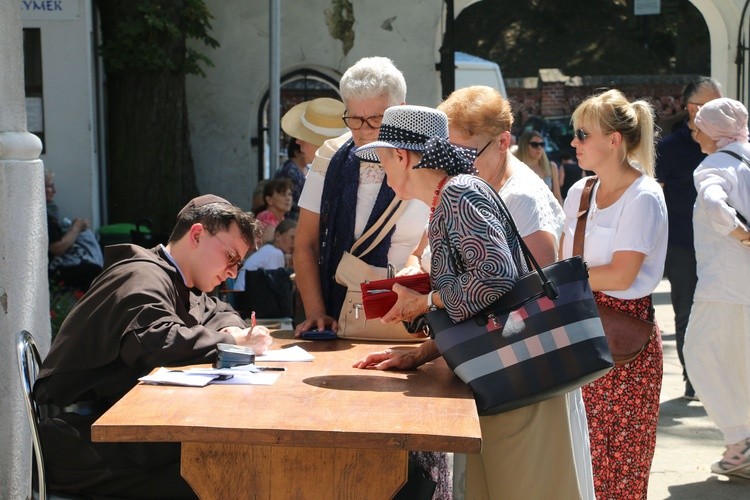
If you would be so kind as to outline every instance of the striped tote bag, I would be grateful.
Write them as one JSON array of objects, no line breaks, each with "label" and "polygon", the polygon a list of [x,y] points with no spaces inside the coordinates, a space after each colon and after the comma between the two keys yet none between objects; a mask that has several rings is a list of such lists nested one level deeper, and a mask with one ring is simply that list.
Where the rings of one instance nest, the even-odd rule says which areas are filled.
[{"label": "striped tote bag", "polygon": [[590,382],[607,373],[614,365],[588,280],[588,273],[581,257],[573,257],[533,271],[519,279],[511,290],[480,314],[459,323],[454,323],[443,308],[427,313],[426,318],[438,349],[455,374],[472,388],[480,415],[489,415],[508,411],[566,393]]}]

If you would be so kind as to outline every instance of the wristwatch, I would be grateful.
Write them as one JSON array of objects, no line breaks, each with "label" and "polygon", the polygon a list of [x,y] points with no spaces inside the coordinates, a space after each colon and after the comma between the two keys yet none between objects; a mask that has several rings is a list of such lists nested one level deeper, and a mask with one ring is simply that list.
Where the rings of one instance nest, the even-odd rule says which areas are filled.
[{"label": "wristwatch", "polygon": [[434,304],[433,299],[433,295],[435,292],[435,290],[431,290],[428,294],[427,297],[428,311],[433,311],[437,310],[437,306]]}]

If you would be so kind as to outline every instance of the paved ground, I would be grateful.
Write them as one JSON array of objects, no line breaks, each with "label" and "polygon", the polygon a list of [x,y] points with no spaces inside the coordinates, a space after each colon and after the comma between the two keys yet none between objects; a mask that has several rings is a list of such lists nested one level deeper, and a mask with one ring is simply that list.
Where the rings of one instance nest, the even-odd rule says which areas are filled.
[{"label": "paved ground", "polygon": [[677,500],[722,499],[731,500],[750,499],[750,480],[713,475],[710,471],[710,464],[718,460],[724,449],[720,433],[713,423],[707,416],[701,403],[681,399],[684,389],[681,373],[681,368],[676,351],[673,315],[669,295],[669,283],[664,280],[654,295],[657,320],[663,333],[664,345],[664,377],[661,398],[661,411],[656,450],[651,473],[648,496],[648,500],[671,499]]}]

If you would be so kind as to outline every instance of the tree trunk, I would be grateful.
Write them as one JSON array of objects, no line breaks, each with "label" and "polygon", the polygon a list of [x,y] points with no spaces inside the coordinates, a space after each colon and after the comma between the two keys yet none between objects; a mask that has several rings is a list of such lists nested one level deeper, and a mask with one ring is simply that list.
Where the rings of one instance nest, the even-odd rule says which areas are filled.
[{"label": "tree trunk", "polygon": [[[150,50],[137,47],[133,59],[120,59],[117,66],[111,65],[105,53],[105,70],[107,74],[108,176],[107,182],[109,223],[134,222],[149,217],[153,223],[153,231],[162,234],[171,232],[178,210],[198,193],[190,146],[184,72],[173,68],[181,68],[185,57],[185,34],[167,42],[158,32],[152,36],[149,31],[147,40],[166,52],[172,68],[147,67],[137,61],[140,56],[149,57]],[[100,0],[96,3],[100,11],[104,46],[110,43],[144,16],[138,9],[142,2],[129,0]],[[159,0],[162,16],[180,26],[180,2],[173,0]]]},{"label": "tree trunk", "polygon": [[174,224],[177,212],[190,199],[198,193],[190,147],[184,75],[164,73],[119,75],[108,83],[109,169],[108,184],[110,221],[134,221],[145,217],[152,218],[155,232],[168,233]]}]

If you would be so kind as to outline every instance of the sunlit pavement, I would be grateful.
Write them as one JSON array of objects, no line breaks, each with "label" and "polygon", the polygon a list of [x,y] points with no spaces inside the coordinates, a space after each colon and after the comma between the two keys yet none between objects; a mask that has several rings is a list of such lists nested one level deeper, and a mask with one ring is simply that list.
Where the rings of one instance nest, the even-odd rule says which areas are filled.
[{"label": "sunlit pavement", "polygon": [[650,477],[648,496],[649,500],[670,499],[682,499],[686,500],[707,499],[745,500],[750,499],[750,480],[715,475],[710,472],[710,465],[719,459],[724,449],[720,432],[706,414],[702,404],[698,401],[689,401],[682,399],[684,388],[680,363],[677,356],[674,331],[674,318],[669,295],[670,289],[668,281],[664,280],[654,294],[657,321],[662,331],[664,343],[664,376],[661,397],[660,420],[657,437],[657,446]]}]

